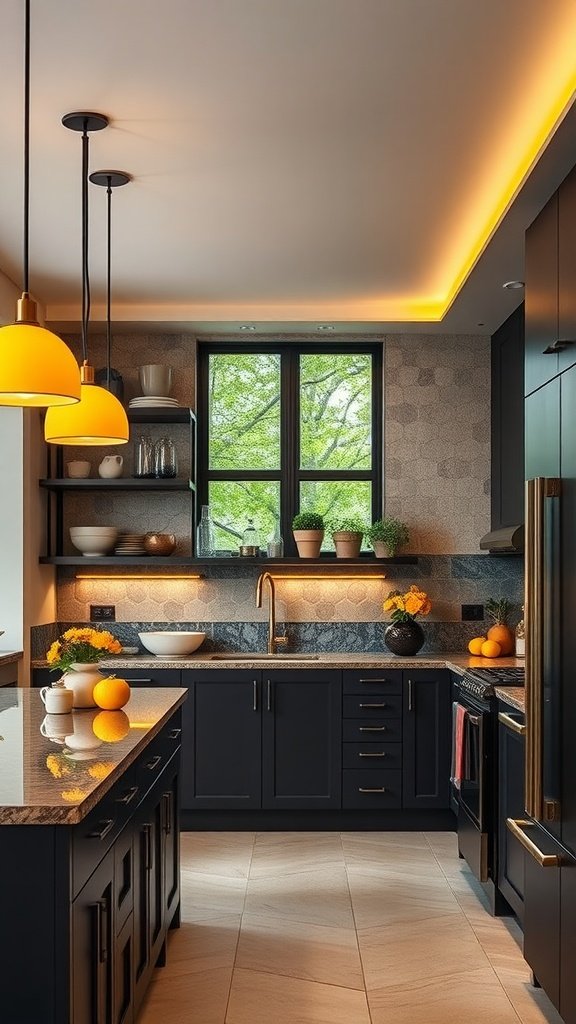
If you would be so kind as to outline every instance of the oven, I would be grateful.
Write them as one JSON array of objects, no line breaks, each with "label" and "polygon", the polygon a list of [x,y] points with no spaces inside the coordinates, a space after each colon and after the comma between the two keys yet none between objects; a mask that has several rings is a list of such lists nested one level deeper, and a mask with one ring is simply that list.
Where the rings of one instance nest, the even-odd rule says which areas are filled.
[{"label": "oven", "polygon": [[475,700],[456,685],[456,699],[453,704],[453,745],[451,785],[453,798],[457,808],[459,854],[464,857],[479,881],[486,882],[491,876],[492,859],[490,846],[494,823],[492,819],[494,807],[493,792],[494,784],[493,761],[491,755],[494,738],[491,705]]}]

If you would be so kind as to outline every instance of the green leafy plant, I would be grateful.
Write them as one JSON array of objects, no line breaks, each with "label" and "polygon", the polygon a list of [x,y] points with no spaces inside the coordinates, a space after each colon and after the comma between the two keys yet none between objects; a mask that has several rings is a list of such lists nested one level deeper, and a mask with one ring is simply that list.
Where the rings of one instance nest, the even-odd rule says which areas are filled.
[{"label": "green leafy plant", "polygon": [[511,604],[507,599],[503,598],[496,599],[490,598],[485,605],[485,610],[488,617],[493,620],[494,624],[499,625],[506,625],[511,612]]},{"label": "green leafy plant", "polygon": [[292,522],[292,529],[299,531],[323,531],[325,526],[323,517],[319,514],[312,512],[301,512],[296,515]]},{"label": "green leafy plant", "polygon": [[374,522],[369,528],[367,532],[367,536],[371,543],[378,542],[384,543],[387,547],[391,557],[393,557],[399,547],[403,546],[409,542],[409,533],[407,525],[398,519],[390,517],[386,517]]},{"label": "green leafy plant", "polygon": [[337,532],[347,532],[360,534],[363,536],[366,531],[366,526],[358,517],[343,517],[338,519],[334,519],[330,524],[330,531],[332,535]]}]

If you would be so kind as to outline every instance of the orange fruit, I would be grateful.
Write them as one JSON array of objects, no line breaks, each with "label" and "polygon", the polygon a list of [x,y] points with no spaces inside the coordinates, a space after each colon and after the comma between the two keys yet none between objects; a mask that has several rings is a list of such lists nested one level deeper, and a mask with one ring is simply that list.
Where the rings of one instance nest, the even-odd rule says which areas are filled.
[{"label": "orange fruit", "polygon": [[487,636],[488,640],[496,641],[500,645],[502,655],[509,655],[513,653],[514,649],[514,637],[509,627],[503,624],[494,624],[488,631]]},{"label": "orange fruit", "polygon": [[126,680],[114,677],[107,677],[98,682],[94,687],[93,698],[96,705],[106,710],[116,710],[122,708],[128,701],[130,697],[130,688]]},{"label": "orange fruit", "polygon": [[96,737],[101,740],[107,742],[117,742],[125,738],[129,731],[130,727],[130,721],[126,713],[120,710],[114,711],[103,711],[97,714],[92,724],[93,731]]},{"label": "orange fruit", "polygon": [[481,649],[486,640],[486,636],[483,636],[474,638],[469,642],[468,647],[469,652],[473,655],[477,656],[481,655]]},{"label": "orange fruit", "polygon": [[487,658],[498,658],[502,653],[502,649],[499,643],[488,638],[481,646],[481,655]]}]

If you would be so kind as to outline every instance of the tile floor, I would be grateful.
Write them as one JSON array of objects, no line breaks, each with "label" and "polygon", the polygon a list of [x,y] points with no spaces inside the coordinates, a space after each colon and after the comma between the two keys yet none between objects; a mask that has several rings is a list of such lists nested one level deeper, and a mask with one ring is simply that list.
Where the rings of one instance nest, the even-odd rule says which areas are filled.
[{"label": "tile floor", "polygon": [[170,934],[167,967],[157,970],[137,1024],[470,1024],[562,1024],[544,994],[529,985],[529,972],[521,954],[521,931],[512,918],[491,918],[482,892],[464,862],[459,860],[453,833],[183,833],[182,838],[182,928]]}]

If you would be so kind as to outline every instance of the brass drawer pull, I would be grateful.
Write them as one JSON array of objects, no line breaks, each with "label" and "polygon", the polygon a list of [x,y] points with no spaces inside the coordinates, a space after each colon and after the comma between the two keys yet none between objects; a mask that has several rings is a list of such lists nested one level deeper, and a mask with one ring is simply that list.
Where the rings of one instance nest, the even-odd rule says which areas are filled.
[{"label": "brass drawer pull", "polygon": [[155,755],[146,765],[147,769],[151,771],[155,770],[158,765],[162,760],[162,755]]},{"label": "brass drawer pull", "polygon": [[498,712],[498,721],[515,733],[521,736],[525,736],[526,729],[525,725],[518,722],[507,714],[503,712]]},{"label": "brass drawer pull", "polygon": [[368,704],[364,703],[359,703],[359,708],[364,709],[369,708],[367,709],[374,708],[384,708],[388,706],[386,702],[380,702],[378,703],[372,703]]},{"label": "brass drawer pull", "polygon": [[387,754],[384,752],[359,752],[358,756],[361,758],[384,758]]},{"label": "brass drawer pull", "polygon": [[542,868],[560,866],[561,860],[559,856],[554,854],[544,854],[528,835],[524,832],[524,828],[532,826],[532,822],[524,820],[516,820],[508,818],[505,823],[512,834],[531,855]]},{"label": "brass drawer pull", "polygon": [[126,805],[130,804],[137,794],[139,790],[139,786],[133,786],[126,792],[124,796],[117,798],[117,802],[121,804]]},{"label": "brass drawer pull", "polygon": [[94,838],[102,840],[106,837],[115,825],[115,819],[107,819],[101,822],[101,828],[93,832],[89,833],[89,838]]},{"label": "brass drawer pull", "polygon": [[359,732],[379,732],[386,731],[387,726],[381,725],[383,726],[363,727],[359,727]]},{"label": "brass drawer pull", "polygon": [[385,787],[381,787],[367,788],[359,787],[358,792],[366,794],[375,793],[382,793],[386,792]]}]

